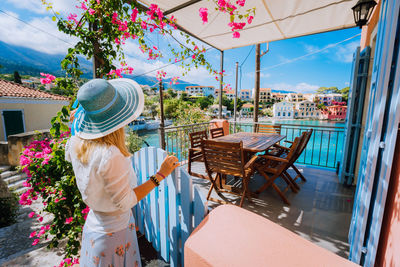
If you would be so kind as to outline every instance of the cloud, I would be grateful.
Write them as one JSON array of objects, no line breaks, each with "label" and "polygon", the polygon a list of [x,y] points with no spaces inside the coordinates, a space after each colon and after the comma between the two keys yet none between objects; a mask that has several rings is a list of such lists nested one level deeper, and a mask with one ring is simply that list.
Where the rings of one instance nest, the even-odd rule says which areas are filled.
[{"label": "cloud", "polygon": [[342,62],[349,63],[353,61],[353,54],[356,50],[356,49],[359,45],[359,41],[354,41],[338,47],[335,54],[335,59],[338,61]]},{"label": "cloud", "polygon": [[[165,78],[169,78],[177,76],[182,80],[184,80],[188,82],[201,84],[207,82],[209,83],[210,80],[213,79],[213,75],[209,74],[208,70],[204,67],[199,67],[198,69],[192,68],[190,72],[186,76],[182,76],[183,69],[177,65],[173,64],[162,69],[167,73]],[[147,73],[146,75],[155,77],[156,73],[155,69],[162,67],[168,63],[160,61],[153,61],[141,60],[137,58],[133,57],[127,57],[127,61],[128,65],[133,67],[134,69],[133,75],[138,75],[143,73]]]},{"label": "cloud", "polygon": [[271,88],[275,90],[283,90],[292,91],[300,93],[312,93],[316,91],[320,86],[316,85],[313,85],[303,82],[299,83],[294,85],[285,83],[278,83],[271,85]]},{"label": "cloud", "polygon": [[36,18],[28,22],[30,25],[25,24],[17,20],[13,17],[20,17],[17,14],[8,12],[12,17],[8,16],[4,13],[0,13],[0,28],[2,29],[0,32],[0,40],[6,43],[29,48],[38,51],[50,54],[61,54],[66,53],[67,49],[73,45],[76,41],[76,40],[58,31],[56,23],[52,21],[50,17],[46,17]]},{"label": "cloud", "polygon": [[[24,9],[36,14],[47,14],[51,15],[51,11],[46,11],[46,7],[39,1],[41,0],[6,0],[8,3],[19,9]],[[66,0],[53,0],[49,2],[51,2],[54,9],[54,10],[59,12],[62,14],[66,14],[71,12],[75,12],[76,14],[76,10],[75,6],[77,3],[76,1]]]},{"label": "cloud", "polygon": [[[271,74],[269,73],[260,72],[260,78],[267,78],[271,77]],[[251,78],[255,78],[255,73],[253,72],[248,72],[244,75],[247,77]]]}]

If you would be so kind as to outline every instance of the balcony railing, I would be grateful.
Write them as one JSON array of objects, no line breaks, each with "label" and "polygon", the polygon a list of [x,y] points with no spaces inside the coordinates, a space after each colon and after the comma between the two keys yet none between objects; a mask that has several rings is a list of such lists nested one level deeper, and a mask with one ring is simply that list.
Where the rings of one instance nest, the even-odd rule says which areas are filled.
[{"label": "balcony railing", "polygon": [[176,155],[180,162],[186,161],[188,156],[188,151],[190,144],[189,133],[196,132],[204,130],[208,131],[210,126],[210,122],[204,122],[206,123],[201,123],[186,125],[166,127],[165,130],[165,139],[166,149],[167,153]]},{"label": "balcony railing", "polygon": [[[337,168],[337,163],[341,158],[344,140],[345,128],[336,126],[305,125],[297,124],[281,124],[281,134],[287,137],[283,140],[293,141],[296,137],[300,136],[302,132],[313,129],[313,133],[304,151],[297,161],[297,163],[330,168]],[[271,124],[269,123],[255,123],[251,122],[247,123],[240,122],[236,122],[236,127],[232,121],[230,124],[230,133],[241,132],[254,132],[254,129],[260,124]],[[281,142],[282,145],[285,145],[285,142]]]},{"label": "balcony railing", "polygon": [[[329,126],[303,125],[298,124],[281,124],[281,134],[286,136],[285,140],[292,141],[303,132],[313,128],[313,133],[307,146],[303,153],[297,161],[297,163],[317,166],[329,168],[337,168],[337,163],[341,158],[344,140],[345,127]],[[165,128],[165,135],[166,151],[171,154],[173,153],[178,157],[179,161],[186,161],[188,156],[188,149],[190,146],[189,133],[204,130],[208,131],[210,127],[210,122],[204,123],[169,127]],[[230,133],[243,132],[254,132],[254,129],[260,124],[267,124],[269,123],[236,122],[235,126],[233,122],[230,122]],[[280,144],[285,145],[283,141]]]}]

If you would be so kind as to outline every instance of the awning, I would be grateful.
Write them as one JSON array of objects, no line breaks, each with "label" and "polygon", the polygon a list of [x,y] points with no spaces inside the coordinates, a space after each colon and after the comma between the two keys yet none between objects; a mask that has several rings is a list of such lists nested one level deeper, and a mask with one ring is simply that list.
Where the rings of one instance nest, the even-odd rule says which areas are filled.
[{"label": "awning", "polygon": [[[256,14],[252,24],[246,26],[240,33],[241,37],[237,39],[232,38],[232,32],[227,24],[230,17],[215,10],[215,3],[211,0],[140,0],[144,5],[157,4],[165,13],[169,17],[173,15],[177,20],[177,24],[189,34],[220,50],[224,50],[251,45],[330,31],[355,27],[353,15],[351,7],[355,5],[358,0],[247,0],[243,10],[256,7]],[[206,7],[209,11],[208,23],[204,24],[199,16],[199,8]]]}]

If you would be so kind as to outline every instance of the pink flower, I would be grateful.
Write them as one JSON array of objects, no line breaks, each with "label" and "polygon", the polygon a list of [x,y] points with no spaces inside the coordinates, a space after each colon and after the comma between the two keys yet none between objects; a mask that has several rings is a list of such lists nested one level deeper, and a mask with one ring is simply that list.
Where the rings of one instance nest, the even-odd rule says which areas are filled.
[{"label": "pink flower", "polygon": [[87,206],[86,208],[82,210],[82,214],[85,214],[89,212],[90,210],[91,209]]},{"label": "pink flower", "polygon": [[69,224],[73,221],[73,217],[69,217],[71,218],[67,218],[65,222],[65,224]]},{"label": "pink flower", "polygon": [[147,25],[145,21],[142,21],[141,24],[141,28],[143,29],[147,29]]},{"label": "pink flower", "polygon": [[120,45],[120,42],[118,38],[115,38],[115,43],[118,45]]},{"label": "pink flower", "polygon": [[238,32],[234,32],[233,34],[233,38],[240,38],[240,33]]},{"label": "pink flower", "polygon": [[203,22],[203,24],[207,23],[208,21],[208,9],[206,8],[200,8],[199,10],[199,14]]},{"label": "pink flower", "polygon": [[29,213],[28,217],[31,218],[33,218],[35,214],[35,212],[30,212],[32,213]]},{"label": "pink flower", "polygon": [[36,231],[35,231],[31,232],[31,233],[29,237],[30,238],[35,237],[37,235]]},{"label": "pink flower", "polygon": [[134,22],[136,22],[137,17],[138,13],[137,7],[136,9],[135,7],[132,11],[131,17],[131,21]]},{"label": "pink flower", "polygon": [[98,2],[96,3],[100,5],[100,0],[96,0]]},{"label": "pink flower", "polygon": [[192,59],[196,59],[196,55],[194,54],[190,57],[192,57]]},{"label": "pink flower", "polygon": [[95,10],[91,8],[88,10],[88,12],[90,15],[94,15],[95,14]]},{"label": "pink flower", "polygon": [[39,239],[35,239],[32,244],[34,246],[38,244],[40,240]]},{"label": "pink flower", "polygon": [[[43,221],[43,217],[40,216],[40,217],[38,217],[38,219],[37,219],[39,222],[42,222]],[[39,216],[39,215],[38,215]]]},{"label": "pink flower", "polygon": [[238,5],[243,7],[245,4],[246,0],[237,0],[236,2]]},{"label": "pink flower", "polygon": [[45,232],[45,230],[43,226],[37,235],[37,237],[38,237],[42,236]]},{"label": "pink flower", "polygon": [[254,18],[253,16],[249,16],[247,19],[248,24],[251,24]]}]

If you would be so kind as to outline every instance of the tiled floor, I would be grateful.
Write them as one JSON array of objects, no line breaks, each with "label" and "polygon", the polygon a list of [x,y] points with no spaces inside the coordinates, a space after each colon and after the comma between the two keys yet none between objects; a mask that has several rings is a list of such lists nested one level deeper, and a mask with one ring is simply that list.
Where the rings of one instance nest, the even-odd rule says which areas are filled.
[{"label": "tiled floor", "polygon": [[[245,200],[243,207],[264,217],[294,232],[316,244],[329,250],[339,255],[347,258],[349,249],[347,238],[352,212],[354,191],[355,187],[346,187],[339,184],[335,171],[311,167],[298,166],[300,170],[308,181],[300,183],[300,191],[296,194],[289,190],[285,194],[291,203],[291,206],[285,204],[274,190],[270,187],[259,195],[257,199],[253,198],[253,204]],[[261,176],[257,174],[250,180],[250,189],[254,191],[266,180]],[[194,183],[200,186],[205,196],[210,186],[207,180],[194,178]],[[204,173],[204,165],[200,163],[196,163],[192,170],[199,173]],[[284,182],[279,178],[276,184],[284,186]],[[226,197],[235,201],[237,198],[228,194]],[[219,205],[212,202],[208,202],[210,206]],[[293,169],[288,172],[294,173]],[[213,196],[218,197],[214,192]]]}]

